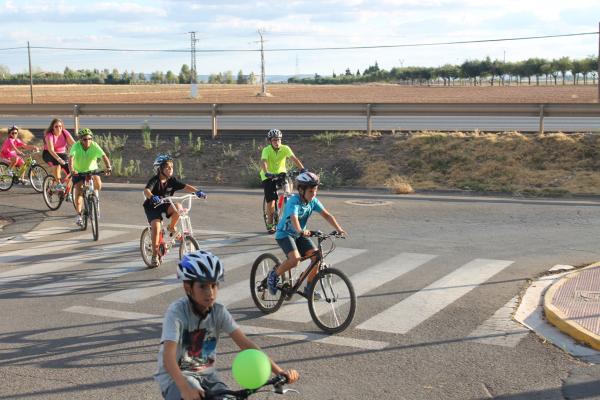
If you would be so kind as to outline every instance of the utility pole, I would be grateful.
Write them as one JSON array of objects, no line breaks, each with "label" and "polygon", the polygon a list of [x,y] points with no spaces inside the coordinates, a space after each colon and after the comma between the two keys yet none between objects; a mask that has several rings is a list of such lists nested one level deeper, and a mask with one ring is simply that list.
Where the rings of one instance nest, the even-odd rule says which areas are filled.
[{"label": "utility pole", "polygon": [[266,90],[265,66],[264,55],[264,39],[263,37],[264,29],[260,29],[259,28],[258,33],[260,37],[260,41],[261,63],[261,92],[257,94],[259,95],[257,96],[271,96]]},{"label": "utility pole", "polygon": [[29,69],[30,85],[30,90],[31,104],[34,104],[33,89],[32,67],[31,64],[30,44],[31,43],[28,42],[30,41],[27,42],[28,54]]},{"label": "utility pole", "polygon": [[598,54],[597,58],[598,64],[598,74],[597,76],[598,80],[597,85],[598,83],[598,96],[597,100],[600,104],[600,21],[599,23],[599,27],[598,44],[599,42],[598,49]]},{"label": "utility pole", "polygon": [[198,95],[197,90],[197,81],[196,58],[196,44],[197,40],[195,30],[190,32],[191,38],[191,58],[190,75],[190,79],[191,89],[190,96],[193,98],[197,98]]}]

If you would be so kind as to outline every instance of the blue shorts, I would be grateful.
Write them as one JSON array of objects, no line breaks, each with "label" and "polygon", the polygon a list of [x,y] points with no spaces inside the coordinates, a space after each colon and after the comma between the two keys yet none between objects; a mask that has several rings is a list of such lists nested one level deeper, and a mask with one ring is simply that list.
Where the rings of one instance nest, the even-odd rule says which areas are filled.
[{"label": "blue shorts", "polygon": [[313,243],[310,238],[302,236],[296,239],[290,236],[280,239],[276,239],[278,244],[284,252],[287,258],[290,251],[297,250],[301,256],[305,256],[310,250],[317,250],[316,246]]}]

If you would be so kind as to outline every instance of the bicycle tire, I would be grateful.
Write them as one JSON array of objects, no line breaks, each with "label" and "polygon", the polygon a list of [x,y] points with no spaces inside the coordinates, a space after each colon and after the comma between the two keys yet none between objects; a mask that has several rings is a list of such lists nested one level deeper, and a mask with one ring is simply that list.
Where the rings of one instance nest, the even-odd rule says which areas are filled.
[{"label": "bicycle tire", "polygon": [[[341,271],[335,268],[325,268],[318,273],[311,288],[308,293],[308,306],[311,317],[315,323],[320,329],[329,334],[339,333],[347,328],[353,320],[356,310],[356,297],[353,286],[349,278]],[[321,291],[321,299],[316,299],[314,295],[315,290]]]},{"label": "bicycle tire", "polygon": [[199,250],[200,248],[198,241],[193,237],[188,235],[184,237],[180,244],[179,249],[179,259],[181,260],[185,254],[187,254],[191,252]]},{"label": "bicycle tire", "polygon": [[275,295],[271,295],[266,285],[266,279],[269,272],[276,266],[280,264],[280,260],[274,255],[270,253],[264,253],[257,258],[252,265],[250,277],[250,287],[252,298],[257,308],[267,315],[278,310],[283,303],[284,299],[283,294],[279,289]]},{"label": "bicycle tire", "polygon": [[10,172],[11,172],[11,170],[8,163],[4,162],[0,162],[0,191],[5,191],[9,190],[12,186],[14,182],[13,177]]},{"label": "bicycle tire", "polygon": [[89,216],[90,224],[93,236],[93,240],[96,241],[99,239],[99,233],[98,214],[97,209],[98,211],[98,199],[95,194],[91,194],[88,199],[89,204],[88,205]]},{"label": "bicycle tire", "polygon": [[140,251],[142,258],[144,262],[148,268],[156,268],[157,266],[152,263],[152,242],[151,231],[150,227],[146,227],[142,232],[140,239]]},{"label": "bicycle tire", "polygon": [[38,164],[33,164],[29,169],[28,174],[28,178],[30,182],[32,187],[36,192],[41,193],[43,190],[43,182],[45,178],[48,174],[46,170],[42,166]]},{"label": "bicycle tire", "polygon": [[44,178],[42,186],[42,193],[44,201],[48,208],[53,211],[57,210],[61,205],[65,197],[60,192],[55,190],[56,179],[53,175],[49,175]]}]

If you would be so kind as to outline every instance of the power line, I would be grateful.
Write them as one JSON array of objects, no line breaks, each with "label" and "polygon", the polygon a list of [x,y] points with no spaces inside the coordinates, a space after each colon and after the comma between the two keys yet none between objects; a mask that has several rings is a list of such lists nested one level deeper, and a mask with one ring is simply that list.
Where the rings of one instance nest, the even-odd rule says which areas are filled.
[{"label": "power line", "polygon": [[[496,42],[530,40],[580,36],[593,35],[599,35],[598,31],[593,32],[586,32],[565,34],[517,37],[507,38],[472,40],[437,42],[431,42],[400,44],[384,45],[345,46],[325,47],[285,48],[278,48],[264,49],[265,52],[309,51],[342,50],[372,49],[387,48],[418,47],[484,43]],[[59,47],[49,46],[31,46],[30,49],[51,50],[93,51],[116,52],[157,52],[180,53],[188,53],[190,50],[182,49],[130,49],[108,48]],[[207,53],[249,52],[257,52],[262,51],[259,49],[196,49],[196,52]],[[0,48],[0,51],[20,49],[25,49],[28,47]]]}]

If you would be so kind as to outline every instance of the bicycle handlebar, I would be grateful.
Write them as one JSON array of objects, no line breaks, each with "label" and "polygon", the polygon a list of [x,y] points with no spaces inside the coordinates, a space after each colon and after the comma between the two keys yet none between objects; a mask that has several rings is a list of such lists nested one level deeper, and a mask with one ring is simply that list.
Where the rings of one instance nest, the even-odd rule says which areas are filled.
[{"label": "bicycle handlebar", "polygon": [[276,375],[259,388],[255,389],[251,389],[231,390],[227,389],[225,390],[205,391],[204,400],[211,400],[219,398],[223,396],[233,396],[233,398],[240,400],[244,400],[253,394],[261,391],[263,391],[259,389],[269,386],[273,386],[272,392],[278,394],[284,394],[288,391],[292,391],[297,392],[297,391],[290,389],[284,391],[283,386],[288,382],[287,378],[283,375]]},{"label": "bicycle handlebar", "polygon": [[324,240],[331,237],[346,239],[346,235],[342,234],[335,230],[328,234],[326,234],[321,231],[317,230],[318,231],[310,231],[310,236],[312,237],[316,237],[321,240]]}]

